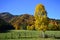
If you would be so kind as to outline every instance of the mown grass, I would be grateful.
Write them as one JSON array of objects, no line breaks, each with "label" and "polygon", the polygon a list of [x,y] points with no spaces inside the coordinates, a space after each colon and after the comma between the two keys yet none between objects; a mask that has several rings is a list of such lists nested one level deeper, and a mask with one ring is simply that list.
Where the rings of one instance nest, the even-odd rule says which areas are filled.
[{"label": "mown grass", "polygon": [[0,39],[1,40],[60,40],[60,39],[56,39],[50,38],[22,38],[20,39]]},{"label": "mown grass", "polygon": [[5,33],[0,33],[0,40],[58,40],[60,39],[55,39],[55,37],[60,37],[60,31],[46,31],[45,34],[50,38],[42,38],[43,33],[42,35],[43,32],[41,31],[36,31],[32,30],[34,31],[30,30],[10,30],[9,32]]}]

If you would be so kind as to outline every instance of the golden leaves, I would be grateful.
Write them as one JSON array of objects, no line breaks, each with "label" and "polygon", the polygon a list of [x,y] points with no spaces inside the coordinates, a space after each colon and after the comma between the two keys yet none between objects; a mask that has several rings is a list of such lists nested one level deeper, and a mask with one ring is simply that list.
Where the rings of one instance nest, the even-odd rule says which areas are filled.
[{"label": "golden leaves", "polygon": [[35,29],[38,30],[46,30],[47,26],[46,22],[47,24],[47,14],[43,5],[42,4],[38,4],[35,9],[35,11],[34,16],[36,21],[35,22]]}]

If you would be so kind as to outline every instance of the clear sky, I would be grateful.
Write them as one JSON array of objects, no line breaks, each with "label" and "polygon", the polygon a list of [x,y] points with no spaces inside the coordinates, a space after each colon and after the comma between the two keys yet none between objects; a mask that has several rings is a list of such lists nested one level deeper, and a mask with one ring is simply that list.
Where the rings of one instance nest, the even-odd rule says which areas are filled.
[{"label": "clear sky", "polygon": [[14,15],[19,15],[27,13],[33,15],[34,15],[34,10],[37,4],[41,4],[40,3],[44,5],[46,10],[48,14],[48,17],[51,18],[60,19],[60,0],[0,0],[0,12],[9,12]]}]

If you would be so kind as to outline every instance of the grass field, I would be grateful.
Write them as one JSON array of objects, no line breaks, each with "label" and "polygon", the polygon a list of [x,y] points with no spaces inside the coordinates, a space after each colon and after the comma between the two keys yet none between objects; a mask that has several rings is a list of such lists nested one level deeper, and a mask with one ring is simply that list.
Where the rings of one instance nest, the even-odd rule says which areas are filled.
[{"label": "grass field", "polygon": [[41,31],[36,31],[32,30],[34,31],[30,30],[11,30],[6,33],[0,33],[0,40],[60,40],[60,39],[56,39],[53,37],[60,37],[60,31],[46,31],[45,34],[48,35],[49,38],[42,38],[43,33],[42,35],[43,32]]},{"label": "grass field", "polygon": [[43,39],[45,38],[29,38],[31,39],[27,38],[23,38],[25,39],[0,39],[1,40],[60,40],[60,39],[57,39],[47,38]]}]

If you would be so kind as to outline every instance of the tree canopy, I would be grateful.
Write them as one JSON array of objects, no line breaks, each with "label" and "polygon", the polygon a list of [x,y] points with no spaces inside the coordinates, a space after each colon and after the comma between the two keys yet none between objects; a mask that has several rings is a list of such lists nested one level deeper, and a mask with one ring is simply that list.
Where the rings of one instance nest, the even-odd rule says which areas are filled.
[{"label": "tree canopy", "polygon": [[38,4],[35,9],[34,16],[36,21],[35,22],[35,29],[38,30],[45,30],[47,27],[47,22],[48,24],[47,17],[47,13],[44,6],[42,4]]}]

